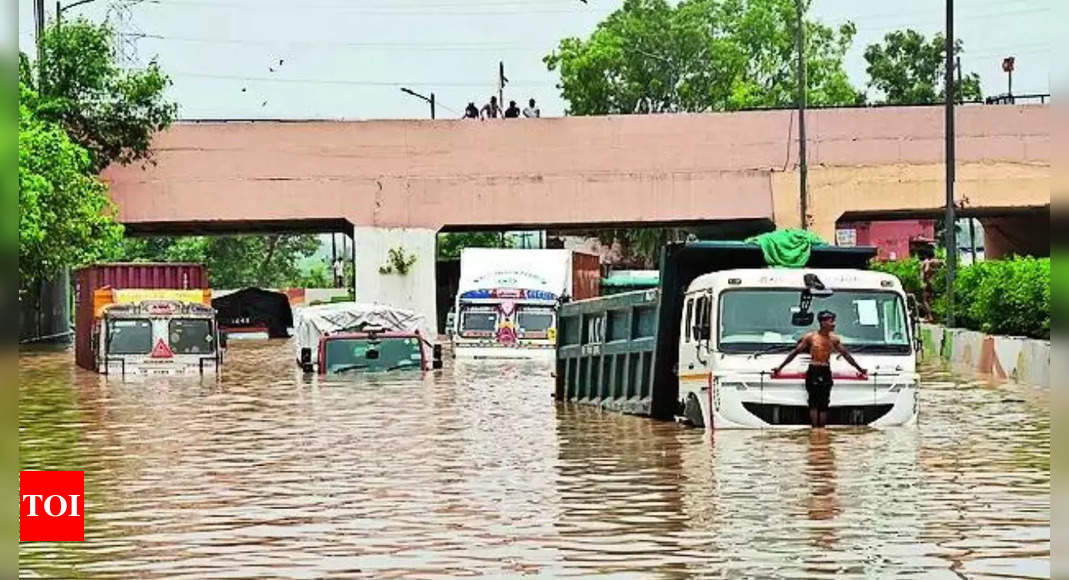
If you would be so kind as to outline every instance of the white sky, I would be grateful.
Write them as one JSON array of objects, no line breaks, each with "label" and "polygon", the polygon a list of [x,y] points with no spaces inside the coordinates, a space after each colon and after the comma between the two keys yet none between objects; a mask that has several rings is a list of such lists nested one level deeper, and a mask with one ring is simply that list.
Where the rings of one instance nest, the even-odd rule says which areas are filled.
[{"label": "white sky", "polygon": [[[184,118],[408,118],[429,116],[429,105],[400,91],[402,85],[425,94],[435,92],[439,105],[438,118],[459,117],[468,100],[481,106],[496,89],[498,61],[503,61],[509,82],[504,97],[523,104],[529,96],[537,99],[546,117],[563,115],[564,105],[555,86],[557,75],[546,70],[542,60],[563,36],[587,36],[599,21],[622,4],[622,0],[538,0],[144,0],[128,9],[129,18],[123,29],[148,35],[135,42],[140,63],[155,55],[174,82],[172,93]],[[964,42],[963,69],[980,74],[984,95],[1006,92],[1006,75],[1000,70],[1003,56],[1015,55],[1014,93],[1050,92],[1052,55],[1058,16],[1054,0],[957,0],[956,33]],[[943,30],[944,2],[937,0],[899,0],[891,4],[857,0],[814,0],[810,16],[832,26],[851,19],[859,27],[846,67],[855,86],[862,87],[866,79],[861,51],[891,30],[910,27],[928,35]],[[19,45],[32,54],[34,25],[33,0],[19,0]],[[100,0],[64,13],[102,20],[117,0]],[[48,0],[46,9],[52,18],[55,2]]]}]

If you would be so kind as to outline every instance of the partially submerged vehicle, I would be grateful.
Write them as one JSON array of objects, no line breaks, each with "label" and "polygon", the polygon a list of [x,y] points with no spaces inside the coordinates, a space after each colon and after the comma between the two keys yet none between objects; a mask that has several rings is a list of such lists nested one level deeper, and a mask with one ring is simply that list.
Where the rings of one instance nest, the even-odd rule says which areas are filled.
[{"label": "partially submerged vehicle", "polygon": [[330,374],[354,371],[381,372],[412,370],[428,371],[442,367],[441,345],[428,341],[425,318],[414,312],[385,305],[341,302],[307,307],[297,310],[295,326],[297,364],[303,371]]},{"label": "partially submerged vehicle", "polygon": [[104,374],[126,377],[200,375],[219,372],[226,346],[226,335],[219,330],[214,309],[209,306],[209,292],[203,290],[119,289],[103,288],[93,292],[96,314],[92,331],[92,347],[95,354],[95,370]]},{"label": "partially submerged vehicle", "polygon": [[801,355],[779,375],[771,372],[805,333],[815,329],[814,312],[827,309],[838,314],[838,336],[868,374],[862,377],[839,358],[831,359],[834,379],[827,424],[882,426],[913,424],[917,417],[917,319],[913,302],[893,275],[865,270],[876,249],[813,246],[804,268],[769,268],[759,247],[739,242],[691,242],[670,244],[663,250],[660,288],[564,304],[560,311],[561,332],[557,358],[557,398],[631,413],[681,421],[709,429],[809,426],[804,374],[808,354]]},{"label": "partially submerged vehicle", "polygon": [[292,310],[289,298],[285,293],[250,287],[214,297],[211,303],[216,310],[220,326],[232,339],[237,337],[260,338],[288,338],[294,325]]},{"label": "partially submerged vehicle", "polygon": [[600,260],[598,256],[569,250],[534,249],[465,248],[461,254],[461,273],[453,312],[451,338],[455,357],[471,359],[500,359],[537,358],[552,361],[557,335],[557,307],[564,301],[597,296],[600,279]]}]

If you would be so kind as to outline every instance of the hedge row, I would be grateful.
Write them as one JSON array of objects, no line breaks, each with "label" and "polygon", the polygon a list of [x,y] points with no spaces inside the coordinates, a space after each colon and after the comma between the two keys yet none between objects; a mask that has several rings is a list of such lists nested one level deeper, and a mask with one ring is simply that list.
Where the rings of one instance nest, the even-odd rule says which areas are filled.
[{"label": "hedge row", "polygon": [[[1016,257],[1011,259],[985,261],[960,268],[957,275],[954,308],[955,326],[992,334],[1020,336],[1048,339],[1050,335],[1051,290],[1051,267],[1049,258]],[[920,270],[920,262],[916,259],[872,263],[873,269],[894,274],[900,279],[906,292],[913,293],[921,300],[923,296],[923,287]],[[947,312],[945,269],[941,268],[933,274],[933,313],[937,322],[945,320]]]}]

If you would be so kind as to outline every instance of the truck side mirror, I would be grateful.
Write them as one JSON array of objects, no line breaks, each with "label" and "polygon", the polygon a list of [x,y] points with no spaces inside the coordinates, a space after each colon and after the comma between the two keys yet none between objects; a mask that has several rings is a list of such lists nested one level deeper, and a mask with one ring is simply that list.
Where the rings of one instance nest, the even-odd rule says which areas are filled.
[{"label": "truck side mirror", "polygon": [[226,349],[228,346],[228,333],[224,331],[219,333],[219,341],[221,349]]},{"label": "truck side mirror", "polygon": [[300,354],[300,362],[302,370],[306,372],[313,372],[312,357],[312,353],[311,348],[306,347],[301,349]]},{"label": "truck side mirror", "polygon": [[442,344],[434,344],[432,348],[432,369],[440,369],[443,367],[442,352]]}]

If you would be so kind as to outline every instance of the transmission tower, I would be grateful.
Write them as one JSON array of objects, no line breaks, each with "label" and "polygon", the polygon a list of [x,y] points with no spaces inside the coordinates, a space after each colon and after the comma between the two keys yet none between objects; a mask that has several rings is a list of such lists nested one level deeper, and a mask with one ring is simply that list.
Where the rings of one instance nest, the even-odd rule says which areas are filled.
[{"label": "transmission tower", "polygon": [[137,41],[141,38],[145,37],[145,33],[138,27],[133,15],[133,7],[145,0],[112,0],[109,5],[106,16],[106,21],[112,25],[116,33],[115,59],[122,68],[134,68],[140,65],[137,49]]}]

